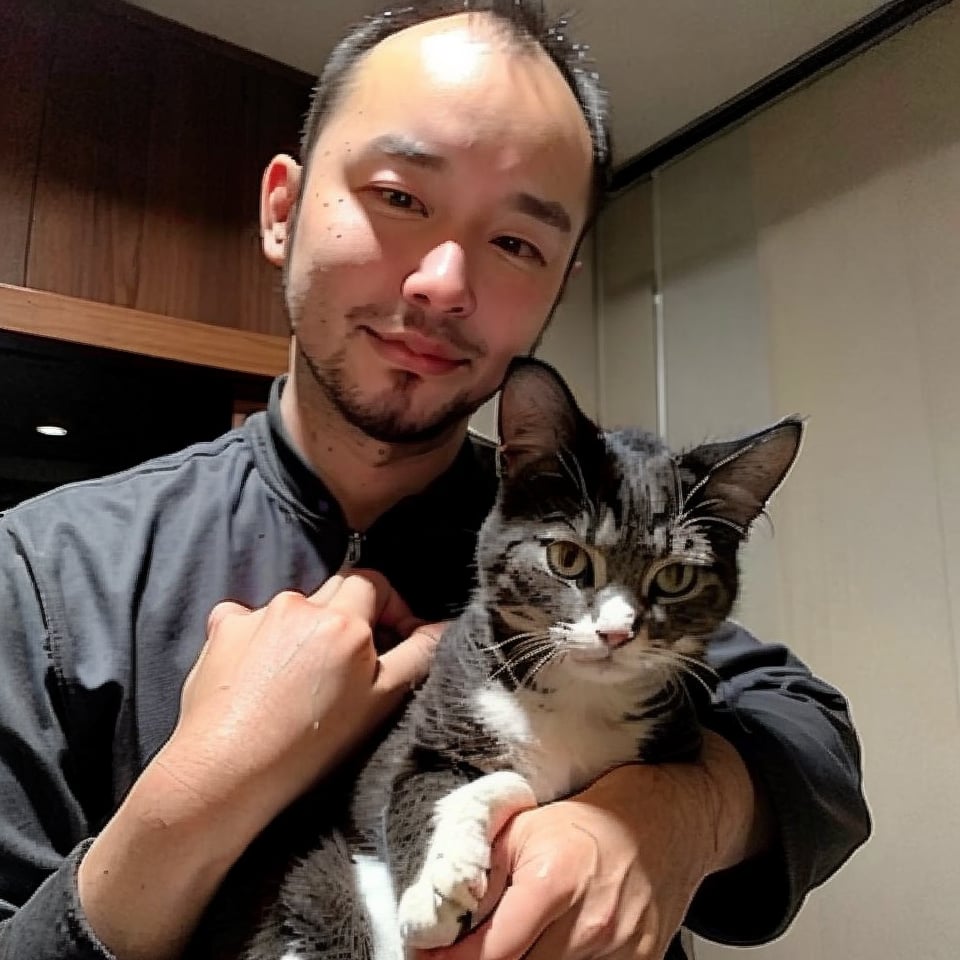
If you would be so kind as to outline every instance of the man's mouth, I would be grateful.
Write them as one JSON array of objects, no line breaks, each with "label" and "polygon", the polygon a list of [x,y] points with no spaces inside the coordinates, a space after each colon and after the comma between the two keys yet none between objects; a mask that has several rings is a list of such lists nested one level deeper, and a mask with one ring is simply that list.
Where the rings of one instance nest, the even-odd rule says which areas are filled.
[{"label": "man's mouth", "polygon": [[375,350],[389,363],[423,376],[434,376],[447,374],[469,363],[469,359],[444,342],[426,337],[414,331],[381,333],[365,325],[360,328],[368,335]]}]

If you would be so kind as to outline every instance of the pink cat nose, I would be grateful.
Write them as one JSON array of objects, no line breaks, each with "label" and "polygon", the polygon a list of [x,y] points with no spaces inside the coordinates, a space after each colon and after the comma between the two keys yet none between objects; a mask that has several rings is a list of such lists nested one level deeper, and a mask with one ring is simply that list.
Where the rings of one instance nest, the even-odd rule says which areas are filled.
[{"label": "pink cat nose", "polygon": [[598,631],[598,635],[604,644],[611,649],[615,649],[623,645],[632,639],[633,634],[631,630],[622,629],[620,630],[606,630]]}]

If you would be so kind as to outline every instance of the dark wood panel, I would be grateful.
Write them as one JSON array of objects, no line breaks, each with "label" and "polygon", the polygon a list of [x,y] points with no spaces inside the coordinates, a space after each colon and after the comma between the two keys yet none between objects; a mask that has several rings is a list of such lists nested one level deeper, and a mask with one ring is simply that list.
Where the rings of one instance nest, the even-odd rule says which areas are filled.
[{"label": "dark wood panel", "polygon": [[[48,7],[59,6],[45,101],[42,139],[39,147],[33,221],[26,269],[11,273],[12,282],[62,294],[189,320],[286,336],[287,324],[281,301],[279,272],[265,262],[260,252],[258,221],[259,183],[264,166],[275,152],[295,152],[310,82],[291,71],[268,69],[225,46],[218,56],[216,42],[170,26],[110,0],[49,0]],[[14,11],[31,5],[31,0],[0,0]]]},{"label": "dark wood panel", "polygon": [[151,268],[142,274],[136,304],[140,309],[225,325],[235,325],[238,305],[238,271],[248,268],[256,249],[251,249],[246,264],[242,252],[244,239],[254,248],[249,233],[250,217],[243,214],[253,188],[247,181],[244,154],[249,148],[244,129],[244,74],[236,64],[211,58],[192,45],[174,41],[163,44],[156,66],[157,97],[153,105],[150,134],[150,176],[144,220],[143,257]]},{"label": "dark wood panel", "polygon": [[26,3],[22,0],[0,0],[0,92],[0,250],[0,282],[21,284],[25,281],[32,201],[39,151],[45,89],[51,51],[52,3]]},{"label": "dark wood panel", "polygon": [[145,215],[143,254],[146,263],[167,264],[168,269],[144,271],[136,305],[140,308],[245,329],[282,334],[287,330],[279,294],[279,273],[264,260],[260,251],[258,214],[260,181],[264,167],[273,153],[290,149],[297,139],[308,88],[231,60],[211,58],[208,52],[192,44],[171,42],[163,45],[157,64],[157,89],[165,92],[155,100],[151,136],[150,168],[166,175],[151,175]]},{"label": "dark wood panel", "polygon": [[148,172],[149,120],[154,94],[153,71],[159,41],[150,30],[76,1],[63,5],[58,20],[47,98],[26,283],[32,287],[124,306],[134,306],[140,281],[142,225]]}]

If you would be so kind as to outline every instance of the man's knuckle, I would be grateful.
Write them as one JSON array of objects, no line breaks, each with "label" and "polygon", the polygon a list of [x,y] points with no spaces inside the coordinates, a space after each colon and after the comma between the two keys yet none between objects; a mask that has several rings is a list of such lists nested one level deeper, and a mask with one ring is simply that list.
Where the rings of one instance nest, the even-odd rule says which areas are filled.
[{"label": "man's knuckle", "polygon": [[609,946],[615,943],[619,929],[619,919],[618,912],[615,906],[599,910],[582,920],[580,932],[580,937],[583,947],[588,949]]},{"label": "man's knuckle", "polygon": [[284,590],[273,597],[268,604],[268,609],[273,613],[282,615],[290,612],[296,609],[302,605],[304,598],[302,594],[292,590]]},{"label": "man's knuckle", "polygon": [[206,632],[209,637],[212,637],[220,632],[225,622],[229,619],[238,615],[238,610],[236,605],[229,601],[222,601],[214,606],[208,615]]}]

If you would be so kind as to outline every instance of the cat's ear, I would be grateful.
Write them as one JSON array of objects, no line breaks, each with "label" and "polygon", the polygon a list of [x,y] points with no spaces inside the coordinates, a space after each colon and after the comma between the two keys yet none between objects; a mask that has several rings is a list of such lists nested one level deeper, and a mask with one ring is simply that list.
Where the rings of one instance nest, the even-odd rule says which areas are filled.
[{"label": "cat's ear", "polygon": [[504,381],[499,403],[499,428],[501,473],[507,477],[515,477],[526,468],[539,462],[555,459],[566,450],[577,457],[585,441],[598,435],[597,429],[580,410],[569,388],[556,370],[544,362],[530,358],[517,358],[512,362]]},{"label": "cat's ear", "polygon": [[746,533],[751,523],[757,518],[786,477],[800,450],[803,432],[803,420],[797,416],[790,416],[759,432],[737,440],[704,444],[682,454],[677,459],[685,495],[684,512],[700,507],[702,513],[728,520]]}]

